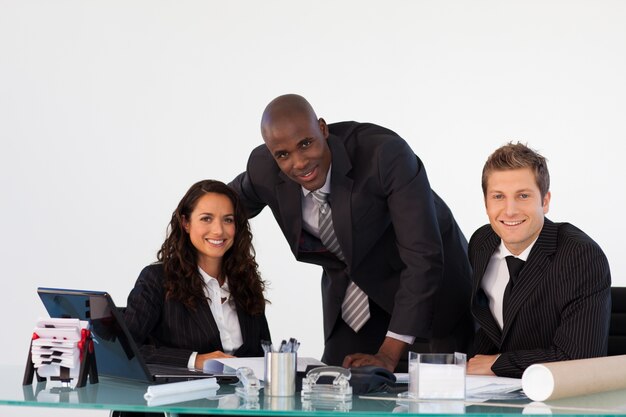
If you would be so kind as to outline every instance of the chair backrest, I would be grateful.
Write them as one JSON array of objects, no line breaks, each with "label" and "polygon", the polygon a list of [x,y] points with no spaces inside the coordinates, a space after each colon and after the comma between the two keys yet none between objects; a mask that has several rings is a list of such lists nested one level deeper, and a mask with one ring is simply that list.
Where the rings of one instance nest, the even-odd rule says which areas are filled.
[{"label": "chair backrest", "polygon": [[626,287],[612,287],[611,292],[612,304],[608,346],[608,355],[621,355],[626,354]]}]

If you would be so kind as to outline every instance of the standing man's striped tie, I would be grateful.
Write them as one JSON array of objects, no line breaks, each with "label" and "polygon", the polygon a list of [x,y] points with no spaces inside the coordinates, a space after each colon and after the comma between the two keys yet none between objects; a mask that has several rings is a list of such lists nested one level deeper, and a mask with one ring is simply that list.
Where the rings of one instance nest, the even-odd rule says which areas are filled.
[{"label": "standing man's striped tie", "polygon": [[[368,298],[366,294],[351,280],[346,291],[342,305],[342,318],[356,333],[360,330],[370,317]],[[313,197],[319,206],[319,227],[320,239],[326,248],[341,260],[345,260],[334,231],[332,220],[332,214],[328,199],[328,194],[318,190],[311,193]]]}]

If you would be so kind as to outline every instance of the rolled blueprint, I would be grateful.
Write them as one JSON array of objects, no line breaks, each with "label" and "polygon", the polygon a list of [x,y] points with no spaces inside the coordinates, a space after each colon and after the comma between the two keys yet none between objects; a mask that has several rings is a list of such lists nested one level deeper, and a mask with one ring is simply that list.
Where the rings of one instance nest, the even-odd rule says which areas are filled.
[{"label": "rolled blueprint", "polygon": [[537,364],[532,365],[525,370],[522,377],[522,387],[526,395],[533,401],[543,401],[621,389],[626,389],[626,355],[615,356]]}]

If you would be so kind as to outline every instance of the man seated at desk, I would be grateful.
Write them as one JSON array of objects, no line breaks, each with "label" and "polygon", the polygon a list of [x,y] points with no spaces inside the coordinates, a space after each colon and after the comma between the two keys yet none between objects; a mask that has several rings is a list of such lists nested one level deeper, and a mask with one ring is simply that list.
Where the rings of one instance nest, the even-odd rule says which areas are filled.
[{"label": "man seated at desk", "polygon": [[530,364],[603,356],[606,355],[611,305],[610,294],[611,278],[607,259],[599,246],[586,234],[569,223],[553,223],[545,217],[550,204],[549,173],[545,158],[525,145],[511,143],[496,150],[488,159],[483,168],[482,183],[486,209],[490,224],[483,226],[474,233],[469,243],[469,256],[473,271],[472,312],[480,327],[477,332],[467,370],[468,374],[485,374],[520,378]]}]

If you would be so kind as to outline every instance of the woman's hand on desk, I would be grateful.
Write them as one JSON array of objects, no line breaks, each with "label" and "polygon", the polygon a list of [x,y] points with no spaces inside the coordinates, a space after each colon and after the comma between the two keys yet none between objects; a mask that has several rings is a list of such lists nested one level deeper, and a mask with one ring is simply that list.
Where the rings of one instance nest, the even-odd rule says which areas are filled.
[{"label": "woman's hand on desk", "polygon": [[196,357],[195,362],[195,368],[199,369],[203,369],[204,363],[205,361],[218,358],[233,358],[234,356],[223,353],[225,352],[219,351],[214,351],[214,352],[202,354],[198,354]]},{"label": "woman's hand on desk", "polygon": [[500,355],[475,355],[474,357],[470,358],[467,364],[467,374],[484,375],[495,375],[491,368],[492,366],[499,356]]}]

